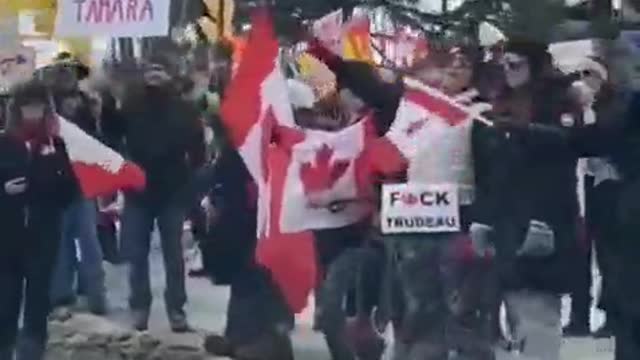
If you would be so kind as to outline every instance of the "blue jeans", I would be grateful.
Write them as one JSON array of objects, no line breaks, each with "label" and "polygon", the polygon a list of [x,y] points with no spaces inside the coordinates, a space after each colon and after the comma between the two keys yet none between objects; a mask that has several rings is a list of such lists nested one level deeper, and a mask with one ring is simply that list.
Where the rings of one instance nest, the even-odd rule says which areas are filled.
[{"label": "blue jeans", "polygon": [[185,211],[182,206],[175,204],[169,204],[157,209],[134,202],[127,199],[122,216],[122,243],[130,268],[129,278],[131,293],[129,301],[132,310],[146,312],[150,310],[152,302],[149,262],[151,235],[156,220],[158,225],[164,262],[166,282],[165,301],[168,314],[184,314],[183,308],[186,302],[185,271],[182,242],[183,225],[185,217]]},{"label": "blue jeans", "polygon": [[[97,212],[95,200],[77,199],[66,210],[63,217],[62,237],[59,250],[58,257],[52,280],[51,295],[53,304],[59,304],[75,298],[76,294],[75,283],[81,284],[88,298],[90,307],[96,307],[103,308],[105,304],[105,274],[103,266],[103,254],[97,233]],[[81,254],[78,259],[76,248],[76,239]]]}]

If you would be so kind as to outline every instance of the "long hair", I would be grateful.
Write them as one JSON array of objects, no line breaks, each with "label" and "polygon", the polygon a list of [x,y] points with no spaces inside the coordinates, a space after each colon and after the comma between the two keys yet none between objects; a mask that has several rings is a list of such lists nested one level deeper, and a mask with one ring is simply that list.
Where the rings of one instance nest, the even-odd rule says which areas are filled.
[{"label": "long hair", "polygon": [[43,119],[39,125],[43,134],[51,135],[54,130],[56,125],[56,117],[52,97],[47,87],[39,80],[33,79],[25,83],[17,85],[12,91],[8,106],[8,117],[6,127],[7,133],[17,134],[23,129],[24,121],[20,107],[31,104],[43,104],[45,108]]}]

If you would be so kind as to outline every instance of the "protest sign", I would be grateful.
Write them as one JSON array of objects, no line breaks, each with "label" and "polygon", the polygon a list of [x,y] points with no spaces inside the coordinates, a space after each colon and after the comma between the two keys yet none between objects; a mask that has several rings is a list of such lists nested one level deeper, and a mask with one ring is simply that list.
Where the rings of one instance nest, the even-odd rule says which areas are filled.
[{"label": "protest sign", "polygon": [[13,47],[19,43],[19,34],[18,29],[19,21],[17,15],[11,14],[4,14],[0,13],[0,48]]},{"label": "protest sign", "polygon": [[316,38],[323,42],[324,45],[333,52],[339,56],[342,52],[342,39],[343,17],[343,11],[341,9],[328,14],[313,23],[313,33]]},{"label": "protest sign", "polygon": [[138,37],[167,36],[169,32],[169,22],[170,0],[71,0],[59,2],[58,6],[55,29],[55,36],[60,37]]},{"label": "protest sign", "polygon": [[35,68],[35,51],[33,48],[21,46],[11,49],[0,49],[0,93],[6,93],[10,88],[18,83],[28,80],[32,75]]},{"label": "protest sign", "polygon": [[456,232],[460,230],[460,221],[458,201],[458,190],[456,186],[448,184],[437,185],[413,184],[394,184],[384,185],[382,195],[381,224],[382,232],[386,234],[399,233],[425,233]]}]

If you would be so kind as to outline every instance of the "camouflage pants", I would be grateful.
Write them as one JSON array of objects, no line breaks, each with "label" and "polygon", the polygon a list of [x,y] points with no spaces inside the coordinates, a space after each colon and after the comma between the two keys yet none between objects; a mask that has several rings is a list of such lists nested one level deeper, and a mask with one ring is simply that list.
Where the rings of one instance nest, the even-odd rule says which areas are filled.
[{"label": "camouflage pants", "polygon": [[[351,315],[358,319],[369,321],[372,309],[371,298],[379,297],[379,289],[371,284],[380,281],[377,272],[383,265],[380,252],[371,248],[352,248],[346,250],[332,262],[328,269],[324,280],[317,291],[317,326],[324,335],[333,360],[353,360],[357,358],[362,360],[379,359],[383,349],[383,343],[375,342],[375,335],[371,332],[369,340],[373,341],[360,346],[353,342],[354,338],[347,333],[347,317]],[[355,302],[355,313],[349,315],[346,303],[349,298]]]},{"label": "camouflage pants", "polygon": [[394,325],[396,336],[394,354],[394,360],[443,360],[447,359],[490,360],[494,359],[491,337],[492,292],[495,288],[491,260],[475,258],[470,250],[468,237],[459,235],[437,234],[415,234],[386,236],[385,240],[389,247],[395,254],[395,279],[398,283],[395,289],[400,293],[399,300],[393,301],[392,306],[396,313]]}]

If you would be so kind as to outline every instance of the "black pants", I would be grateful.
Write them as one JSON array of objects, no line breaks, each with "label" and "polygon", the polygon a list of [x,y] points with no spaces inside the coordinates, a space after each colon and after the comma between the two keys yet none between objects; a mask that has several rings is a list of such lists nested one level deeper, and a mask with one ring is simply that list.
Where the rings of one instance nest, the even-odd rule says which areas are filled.
[{"label": "black pants", "polygon": [[51,279],[57,252],[57,245],[59,237],[51,236],[39,246],[29,246],[27,239],[2,239],[6,241],[26,242],[28,245],[1,255],[0,266],[0,290],[2,294],[0,298],[0,349],[7,349],[15,347],[17,339],[19,316],[23,309],[23,325],[21,337],[37,344],[44,346],[48,338],[47,325],[47,320],[50,310],[50,298],[49,294]]},{"label": "black pants", "polygon": [[224,336],[235,346],[249,345],[257,341],[262,337],[278,332],[284,328],[292,329],[294,321],[293,315],[290,311],[276,284],[272,280],[269,271],[258,265],[250,265],[236,273],[231,283],[231,293],[227,311],[227,323]]},{"label": "black pants", "polygon": [[[323,283],[330,266],[342,255],[349,249],[356,249],[361,247],[367,242],[367,238],[369,227],[367,223],[361,223],[347,226],[342,228],[319,230],[314,231],[314,239],[320,277],[318,281],[319,286]],[[359,310],[365,313],[370,313],[379,301],[382,266],[370,269],[359,276],[360,282],[354,285],[353,289],[349,293],[346,300],[347,309],[347,314],[351,316],[355,315],[357,310]],[[380,255],[382,256],[383,247],[379,247]],[[360,293],[356,297],[356,285]]]},{"label": "black pants", "polygon": [[606,311],[610,300],[610,282],[616,280],[611,277],[611,264],[615,260],[612,255],[612,249],[617,243],[616,213],[618,196],[620,190],[618,181],[606,181],[593,187],[593,177],[586,177],[585,185],[586,189],[586,213],[587,227],[591,237],[594,241],[594,247],[589,246],[584,252],[574,258],[579,269],[577,277],[574,282],[575,286],[572,292],[572,309],[571,320],[573,324],[587,326],[589,322],[592,299],[590,290],[592,286],[592,270],[591,265],[595,247],[595,254],[602,280],[602,286],[600,300],[598,305],[601,309]]}]

